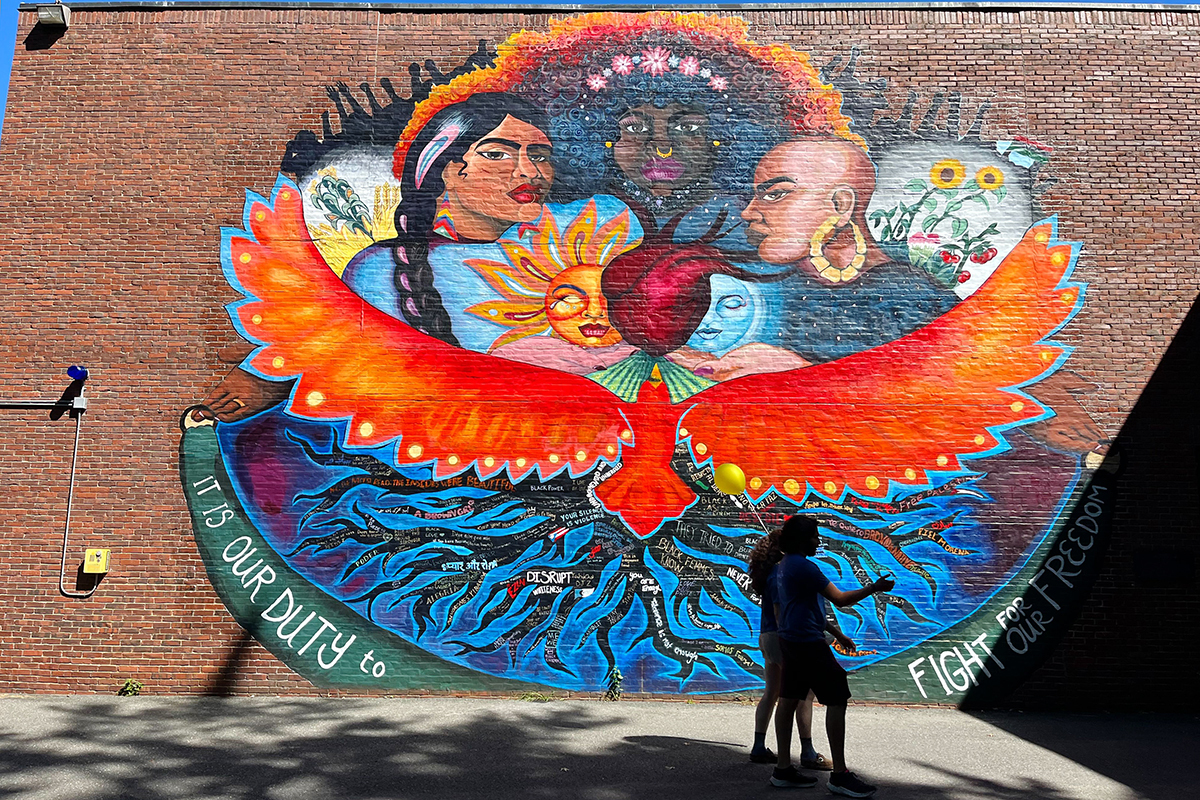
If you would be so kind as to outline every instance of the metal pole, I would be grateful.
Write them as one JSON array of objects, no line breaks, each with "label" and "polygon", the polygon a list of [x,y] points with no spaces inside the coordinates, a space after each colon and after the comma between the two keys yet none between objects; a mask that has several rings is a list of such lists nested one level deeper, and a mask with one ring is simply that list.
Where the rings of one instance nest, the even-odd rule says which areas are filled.
[{"label": "metal pole", "polygon": [[68,495],[68,503],[64,528],[60,568],[59,592],[64,596],[74,598],[86,598],[94,594],[99,585],[98,579],[92,588],[85,592],[76,592],[66,589],[64,584],[70,526],[73,504],[73,491],[75,482],[78,450],[83,413],[83,407],[75,411],[76,426]]},{"label": "metal pole", "polygon": [[75,408],[71,402],[61,401],[47,402],[49,401],[16,401],[0,400],[0,409],[9,408],[67,409]]},{"label": "metal pole", "polygon": [[75,418],[76,425],[69,483],[68,500],[64,527],[58,588],[63,596],[74,598],[86,598],[94,594],[99,584],[98,580],[91,590],[84,592],[69,591],[64,585],[68,545],[73,504],[73,494],[76,476],[79,445],[83,414],[87,407],[87,401],[83,393],[83,383],[88,375],[86,368],[72,365],[67,374],[79,383],[79,394],[69,399],[62,399],[55,401],[40,401],[0,400],[0,409],[10,408],[69,409]]}]

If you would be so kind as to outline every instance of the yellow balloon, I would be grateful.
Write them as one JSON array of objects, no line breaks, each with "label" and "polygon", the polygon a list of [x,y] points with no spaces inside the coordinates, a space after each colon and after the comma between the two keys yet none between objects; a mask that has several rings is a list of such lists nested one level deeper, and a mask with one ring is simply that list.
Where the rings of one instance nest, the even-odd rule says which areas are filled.
[{"label": "yellow balloon", "polygon": [[746,479],[744,473],[740,467],[732,463],[726,463],[717,467],[715,474],[715,482],[717,490],[727,495],[740,495],[746,490]]}]

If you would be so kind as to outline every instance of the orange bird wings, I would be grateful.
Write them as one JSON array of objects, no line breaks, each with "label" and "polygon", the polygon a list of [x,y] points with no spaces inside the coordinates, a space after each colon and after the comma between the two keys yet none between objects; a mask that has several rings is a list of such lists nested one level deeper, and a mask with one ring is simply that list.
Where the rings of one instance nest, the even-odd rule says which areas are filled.
[{"label": "orange bird wings", "polygon": [[306,418],[349,421],[345,443],[350,446],[378,445],[402,437],[395,457],[400,464],[436,461],[437,476],[455,473],[474,463],[484,478],[508,466],[514,479],[538,467],[547,475],[569,465],[576,474],[588,470],[600,459],[614,460],[627,427],[618,409],[624,403],[597,384],[581,377],[460,349],[421,333],[371,306],[351,291],[326,264],[310,237],[303,219],[301,191],[281,177],[271,201],[260,198],[246,202],[246,230],[226,229],[224,251],[227,277],[248,299],[231,305],[230,313],[241,333],[263,346],[250,357],[248,368],[271,380],[298,379],[286,410]]},{"label": "orange bird wings", "polygon": [[677,436],[688,436],[698,459],[738,463],[749,476],[751,497],[759,497],[772,487],[799,498],[809,486],[833,498],[848,488],[864,496],[887,496],[893,483],[926,483],[930,472],[963,470],[961,459],[1003,450],[1002,430],[1043,417],[1048,411],[1018,389],[1053,371],[1063,360],[1065,348],[1043,341],[1070,318],[1079,303],[1079,286],[1062,283],[1074,259],[1073,245],[1054,242],[1052,224],[1036,225],[976,293],[930,325],[891,343],[837,361],[787,372],[755,375],[715,385],[681,403],[671,404],[664,385],[643,384],[636,403],[627,403],[586,378],[459,349],[421,333],[364,302],[329,269],[307,234],[298,187],[281,178],[271,199],[247,201],[245,230],[226,229],[223,253],[227,278],[248,298],[229,307],[236,326],[248,339],[260,343],[247,368],[271,380],[297,379],[286,410],[310,419],[347,420],[346,445],[367,447],[398,440],[397,463],[434,463],[439,477],[474,466],[484,478],[506,469],[515,480],[537,468],[543,476],[568,468],[580,475],[603,461],[622,465],[595,488],[598,497],[639,535],[651,534],[664,520],[679,516],[697,497],[670,466]]},{"label": "orange bird wings", "polygon": [[1080,299],[1079,285],[1062,283],[1075,257],[1073,244],[1053,242],[1053,225],[1048,222],[1035,225],[976,293],[930,324],[896,341],[832,362],[783,373],[761,374],[727,382],[702,392],[682,422],[697,452],[707,452],[715,463],[736,462],[747,474],[751,496],[757,498],[774,486],[785,494],[803,496],[806,485],[835,499],[847,488],[868,498],[888,495],[891,482],[925,484],[929,471],[962,471],[961,458],[1005,450],[1001,431],[1048,414],[1038,402],[1016,389],[1042,378],[1061,363],[1066,349],[1043,340],[1073,316]]}]

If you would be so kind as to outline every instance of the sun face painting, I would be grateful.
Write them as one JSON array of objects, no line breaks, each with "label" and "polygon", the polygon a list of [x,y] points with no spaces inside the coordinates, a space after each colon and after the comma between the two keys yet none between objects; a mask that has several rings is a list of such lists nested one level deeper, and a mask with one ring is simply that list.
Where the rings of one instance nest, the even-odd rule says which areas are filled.
[{"label": "sun face painting", "polygon": [[[1051,339],[1083,303],[1083,286],[1069,280],[1080,246],[1057,239],[1056,222],[1036,214],[1038,174],[1052,155],[1032,140],[982,140],[983,106],[966,136],[956,130],[963,99],[952,97],[954,131],[849,116],[847,99],[883,90],[813,66],[804,52],[752,41],[741,19],[658,12],[590,14],[551,22],[547,31],[521,31],[418,94],[402,116],[374,102],[338,135],[297,135],[270,194],[246,193],[243,225],[225,230],[220,253],[226,279],[242,297],[228,311],[248,355],[201,403],[185,412],[182,470],[199,544],[214,585],[236,618],[294,669],[320,684],[379,688],[510,688],[512,681],[599,692],[622,675],[626,691],[713,694],[762,686],[758,603],[746,566],[764,531],[795,512],[812,515],[822,527],[821,569],[844,588],[894,574],[896,589],[831,614],[857,646],[838,655],[855,676],[873,674],[891,697],[928,698],[913,661],[1022,588],[1101,462],[1105,440],[1066,388],[1069,350]],[[965,640],[956,659],[1004,670],[993,647],[1008,628]],[[713,470],[736,463],[747,477],[744,493],[718,492]]]}]

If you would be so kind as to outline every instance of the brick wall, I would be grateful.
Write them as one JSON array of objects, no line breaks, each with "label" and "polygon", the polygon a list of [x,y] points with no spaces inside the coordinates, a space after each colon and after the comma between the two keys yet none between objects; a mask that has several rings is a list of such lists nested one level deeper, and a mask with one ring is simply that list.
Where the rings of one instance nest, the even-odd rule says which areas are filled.
[{"label": "brick wall", "polygon": [[[76,488],[70,564],[84,546],[112,548],[116,566],[91,600],[62,599],[55,589],[73,431],[68,418],[48,422],[44,412],[0,411],[1,535],[7,576],[0,584],[0,691],[110,692],[132,676],[156,693],[317,691],[241,632],[207,582],[179,487],[179,415],[229,369],[217,354],[238,341],[222,307],[237,297],[222,278],[218,257],[221,227],[241,225],[244,189],[266,192],[275,181],[285,144],[301,129],[320,131],[327,86],[341,80],[352,86],[390,76],[405,88],[408,64],[432,57],[445,69],[463,63],[481,38],[494,45],[521,28],[544,29],[546,15],[395,13],[361,10],[237,10],[94,11],[79,7],[66,34],[51,43],[30,35],[36,15],[22,12],[0,157],[4,313],[0,319],[0,381],[6,398],[58,397],[66,364],[83,363],[91,369]],[[991,101],[982,134],[988,141],[1022,135],[1055,148],[1047,173],[1058,181],[1040,200],[1044,212],[1058,215],[1062,239],[1086,243],[1075,276],[1089,285],[1087,303],[1058,339],[1076,348],[1069,366],[1097,388],[1080,399],[1093,418],[1120,446],[1124,469],[1108,560],[1075,627],[1045,666],[1012,699],[1024,705],[1196,707],[1198,694],[1186,679],[1194,670],[1200,603],[1194,571],[1200,443],[1191,416],[1197,370],[1197,336],[1176,337],[1200,290],[1195,120],[1200,116],[1200,14],[1123,11],[931,11],[899,10],[745,11],[754,38],[810,52],[816,65],[860,47],[859,77],[888,79],[892,114],[909,90],[962,92],[966,109]]]}]

